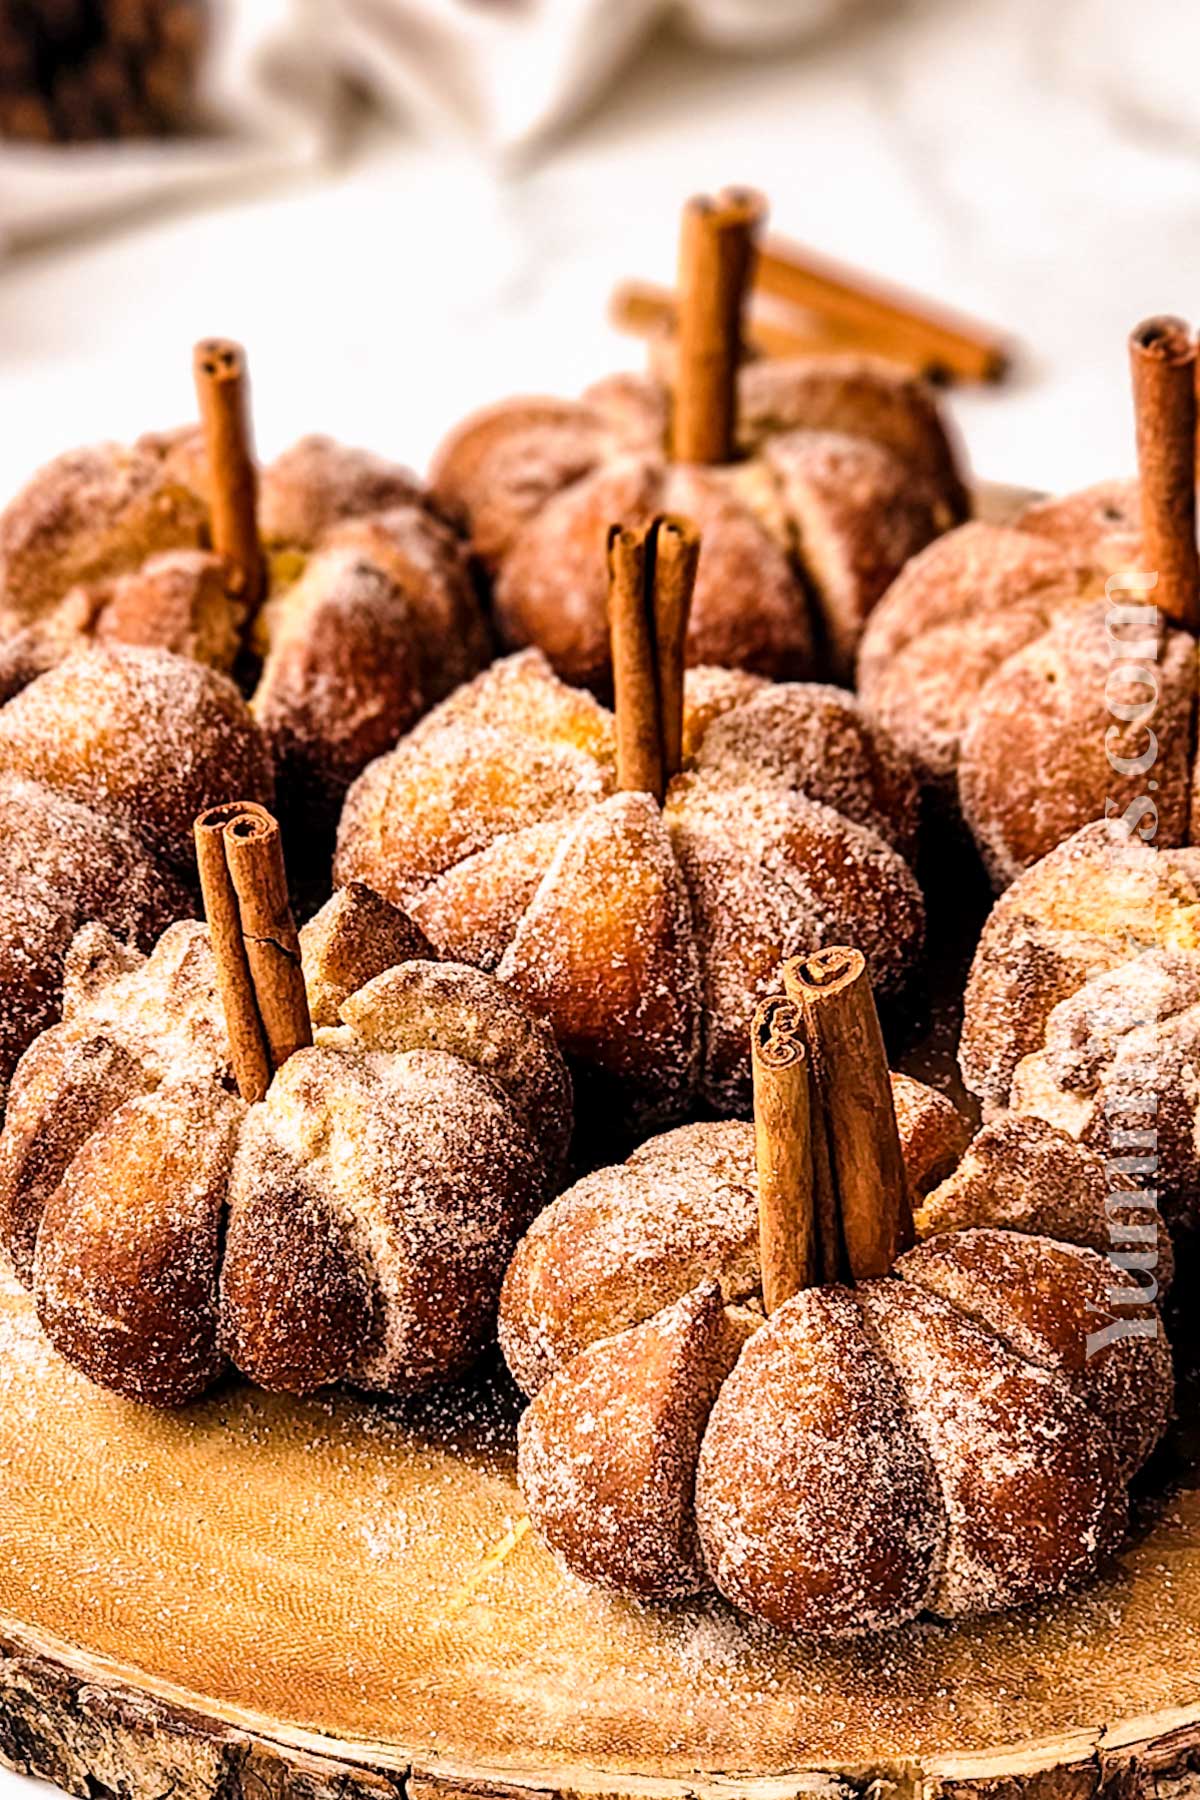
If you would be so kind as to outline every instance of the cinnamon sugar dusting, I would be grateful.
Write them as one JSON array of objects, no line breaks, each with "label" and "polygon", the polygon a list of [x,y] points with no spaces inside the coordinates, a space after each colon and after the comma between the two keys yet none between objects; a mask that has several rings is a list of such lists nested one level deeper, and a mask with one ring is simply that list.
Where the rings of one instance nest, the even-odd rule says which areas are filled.
[{"label": "cinnamon sugar dusting", "polygon": [[834,940],[859,943],[871,959],[874,982],[885,993],[900,992],[917,956],[924,925],[919,889],[901,854],[913,840],[916,793],[902,760],[884,734],[867,726],[851,700],[828,688],[761,687],[748,677],[699,670],[687,680],[684,771],[670,786],[661,820],[613,793],[612,717],[589,696],[558,682],[540,653],[528,651],[498,663],[428,716],[396,750],[369,767],[351,792],[341,822],[335,879],[359,879],[410,909],[443,953],[473,956],[515,982],[583,1064],[617,1083],[622,1110],[646,1118],[679,1116],[696,1096],[720,1111],[739,1111],[749,1102],[745,1037],[755,1002],[783,955]]},{"label": "cinnamon sugar dusting", "polygon": [[[58,1350],[97,1381],[129,1396],[166,1406],[196,1397],[222,1369],[225,1355],[264,1386],[302,1392],[342,1379],[389,1392],[408,1392],[462,1371],[491,1340],[502,1274],[518,1236],[560,1182],[571,1124],[570,1081],[553,1039],[500,983],[474,969],[417,961],[371,970],[400,930],[379,901],[339,894],[306,930],[303,947],[318,987],[374,975],[340,1002],[341,1024],[319,1028],[315,1045],[290,1057],[261,1103],[246,1110],[234,1095],[214,960],[204,925],[174,924],[143,959],[94,924],[78,935],[67,960],[64,1020],[29,1049],[15,1076],[0,1146],[0,1229]],[[350,946],[344,932],[351,914],[366,919],[374,934]]]}]

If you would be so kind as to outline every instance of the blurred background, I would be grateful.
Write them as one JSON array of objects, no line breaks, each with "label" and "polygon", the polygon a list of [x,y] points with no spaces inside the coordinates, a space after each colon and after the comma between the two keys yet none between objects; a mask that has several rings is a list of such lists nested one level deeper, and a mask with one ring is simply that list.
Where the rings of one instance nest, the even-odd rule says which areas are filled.
[{"label": "blurred background", "polygon": [[259,445],[269,455],[306,430],[324,430],[422,467],[444,428],[472,407],[518,389],[570,393],[609,368],[641,365],[645,348],[609,324],[608,297],[621,278],[673,279],[680,202],[690,191],[748,182],[769,195],[773,227],[830,255],[978,316],[1012,337],[1018,352],[1007,382],[957,388],[954,401],[976,471],[990,478],[1058,489],[1133,468],[1123,336],[1148,311],[1200,312],[1200,9],[1164,0],[702,0],[0,0],[0,491],[6,497],[41,460],[72,444],[173,424],[192,414],[191,341],[210,332],[240,337],[250,350]]}]

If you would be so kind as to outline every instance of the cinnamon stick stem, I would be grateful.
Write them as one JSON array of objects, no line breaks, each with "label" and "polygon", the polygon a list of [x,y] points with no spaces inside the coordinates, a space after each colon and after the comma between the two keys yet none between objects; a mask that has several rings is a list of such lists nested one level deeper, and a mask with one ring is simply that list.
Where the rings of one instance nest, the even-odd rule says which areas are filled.
[{"label": "cinnamon stick stem", "polygon": [[864,957],[855,949],[830,947],[784,965],[785,992],[803,1009],[806,1036],[827,1131],[837,1208],[848,1271],[854,1281],[886,1275],[899,1253],[913,1243],[913,1218],[893,1099],[890,1073]]},{"label": "cinnamon stick stem", "polygon": [[659,730],[664,787],[682,768],[684,691],[687,628],[700,555],[700,538],[695,526],[686,519],[669,516],[657,519],[651,529],[652,611],[659,714]]},{"label": "cinnamon stick stem", "polygon": [[302,968],[299,939],[291,912],[279,824],[264,808],[246,808],[226,826],[224,837],[225,854],[237,899],[246,954],[272,1071],[279,1070],[295,1051],[313,1043],[312,1029]]},{"label": "cinnamon stick stem", "polygon": [[203,904],[216,965],[217,987],[224,1014],[234,1075],[242,1098],[252,1102],[263,1098],[270,1082],[271,1067],[244,943],[237,899],[225,854],[224,835],[227,826],[242,810],[239,802],[209,808],[195,820],[194,837]]},{"label": "cinnamon stick stem", "polygon": [[753,266],[754,239],[765,210],[759,197],[745,190],[729,189],[715,198],[700,196],[689,201],[684,210],[680,252],[678,366],[674,402],[672,449],[676,461],[715,464],[730,461],[734,452],[736,429],[736,378],[741,356],[742,313]]},{"label": "cinnamon stick stem", "polygon": [[264,1098],[273,1074],[295,1050],[313,1042],[297,938],[290,911],[278,824],[265,809],[252,802],[234,802],[208,809],[195,820],[194,835],[203,901],[217,968],[217,983],[225,1017],[234,1074],[242,1097],[252,1103]]},{"label": "cinnamon stick stem", "polygon": [[788,999],[778,996],[765,1000],[758,1009],[752,1027],[752,1060],[761,1270],[763,1302],[768,1316],[800,1290],[814,1285],[819,1272],[814,1210],[809,1069],[801,1010]]},{"label": "cinnamon stick stem", "polygon": [[805,308],[831,322],[853,325],[879,354],[917,362],[924,370],[979,381],[999,381],[1011,367],[1011,349],[1004,337],[987,326],[826,258],[811,250],[774,236],[763,240],[756,264],[755,289]]},{"label": "cinnamon stick stem", "polygon": [[1200,563],[1197,556],[1196,469],[1197,402],[1196,397],[1197,347],[1195,337],[1183,320],[1164,316],[1143,321],[1130,335],[1130,357],[1134,396],[1141,505],[1144,568],[1159,577],[1152,597],[1165,617],[1193,632],[1200,631]]},{"label": "cinnamon stick stem", "polygon": [[258,481],[249,411],[249,385],[244,350],[231,340],[209,339],[196,344],[193,360],[194,377],[205,443],[210,489],[211,527],[214,551],[228,564],[230,590],[251,607],[261,599],[264,582],[264,567],[258,531],[257,512]]},{"label": "cinnamon stick stem", "polygon": [[623,791],[648,792],[661,802],[665,789],[661,748],[658,689],[651,614],[646,588],[647,563],[645,534],[616,524],[610,528],[608,540],[608,592],[616,725],[618,787]]}]

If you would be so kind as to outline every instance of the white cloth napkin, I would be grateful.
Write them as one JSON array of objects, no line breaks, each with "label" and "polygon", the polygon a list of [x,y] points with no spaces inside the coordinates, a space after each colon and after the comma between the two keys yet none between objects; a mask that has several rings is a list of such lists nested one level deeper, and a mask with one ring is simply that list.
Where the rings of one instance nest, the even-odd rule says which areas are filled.
[{"label": "white cloth napkin", "polygon": [[350,99],[347,77],[428,133],[469,143],[499,163],[542,142],[594,98],[658,21],[667,16],[697,39],[746,51],[765,48],[822,23],[850,0],[213,0],[214,23],[203,88],[204,134],[161,143],[49,148],[0,144],[0,248],[49,237],[179,196],[254,183],[318,161],[334,150]]}]

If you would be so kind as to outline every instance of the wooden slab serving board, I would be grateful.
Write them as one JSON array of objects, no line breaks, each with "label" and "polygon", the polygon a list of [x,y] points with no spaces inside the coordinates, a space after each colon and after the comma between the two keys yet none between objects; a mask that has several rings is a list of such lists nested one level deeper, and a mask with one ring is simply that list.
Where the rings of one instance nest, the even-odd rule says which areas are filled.
[{"label": "wooden slab serving board", "polygon": [[925,1622],[886,1639],[818,1648],[746,1624],[715,1599],[663,1608],[607,1599],[562,1573],[522,1525],[512,1467],[512,1402],[486,1381],[443,1401],[383,1406],[342,1396],[299,1404],[232,1384],[183,1415],[157,1415],[101,1394],[68,1369],[44,1343],[26,1296],[7,1278],[0,1288],[0,1754],[81,1794],[232,1800],[235,1795],[407,1792],[751,1796],[863,1791],[876,1778],[911,1792],[982,1788],[1084,1796],[1131,1771],[1179,1776],[1200,1744],[1200,1492],[1189,1473],[1105,1580],[1083,1595],[1025,1613],[957,1627]]},{"label": "wooden slab serving board", "polygon": [[[562,1573],[525,1528],[513,1473],[514,1399],[499,1379],[421,1403],[382,1405],[343,1395],[300,1403],[230,1384],[182,1415],[155,1415],[98,1392],[66,1367],[45,1344],[25,1294],[0,1273],[0,1758],[93,1800],[341,1800],[594,1795],[706,1800],[988,1795],[990,1800],[1067,1800],[1200,1793],[1200,1408],[1193,1380],[1183,1382],[1180,1425],[1147,1477],[1136,1532],[1106,1578],[1082,1595],[1018,1614],[953,1627],[925,1621],[887,1638],[821,1648],[744,1623],[718,1600],[644,1607],[602,1596]],[[932,1029],[905,1065],[948,1086],[953,1079],[954,1008],[975,924],[956,884],[952,920],[931,925],[944,977],[929,997]],[[1014,499],[993,489],[981,511],[1004,517]]]}]

